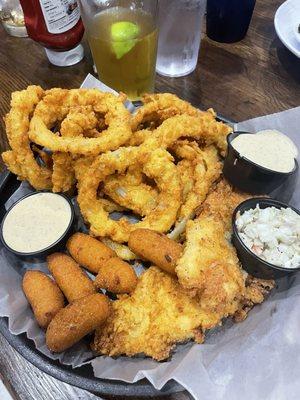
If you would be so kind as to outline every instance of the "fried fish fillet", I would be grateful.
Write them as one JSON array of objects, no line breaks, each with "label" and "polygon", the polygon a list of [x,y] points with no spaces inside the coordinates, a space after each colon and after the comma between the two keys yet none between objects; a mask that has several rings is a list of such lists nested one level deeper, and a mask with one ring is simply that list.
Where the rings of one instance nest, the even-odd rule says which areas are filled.
[{"label": "fried fish fillet", "polygon": [[243,290],[243,280],[242,273],[236,253],[234,248],[230,241],[231,223],[231,216],[234,209],[237,205],[248,197],[247,195],[234,192],[229,185],[225,181],[221,181],[216,188],[207,198],[203,204],[202,210],[198,218],[188,223],[186,233],[186,244],[183,253],[176,266],[176,271],[180,284],[184,287],[193,291],[194,295],[199,291],[203,291],[205,286],[209,284],[208,279],[213,279],[214,271],[216,267],[219,271],[219,278],[215,285],[219,287],[215,294],[219,296],[218,290],[228,294],[229,292],[238,293]]},{"label": "fried fish fillet", "polygon": [[177,342],[184,342],[192,339],[199,343],[204,341],[203,331],[212,327],[219,323],[219,314],[205,312],[198,303],[197,299],[190,297],[174,278],[155,267],[150,267],[141,277],[134,291],[130,296],[126,295],[120,296],[119,300],[113,302],[113,312],[103,327],[99,328],[96,333],[93,345],[93,349],[99,353],[114,356],[122,355],[132,356],[142,353],[157,360],[162,360],[167,358]]},{"label": "fried fish fillet", "polygon": [[[112,356],[126,355],[131,356],[142,354],[149,356],[156,360],[163,360],[169,357],[170,353],[177,343],[193,340],[201,344],[204,340],[204,332],[221,323],[224,311],[221,307],[212,312],[205,308],[206,301],[200,302],[198,297],[193,297],[178,283],[177,279],[155,267],[150,267],[141,277],[132,295],[121,295],[119,299],[112,303],[113,312],[103,326],[97,330],[92,347],[97,353]],[[241,321],[246,318],[248,311],[257,303],[261,303],[266,295],[272,287],[272,281],[261,281],[250,277],[246,281],[246,289],[243,297],[232,307],[231,312],[235,312],[234,317],[236,321]]]}]

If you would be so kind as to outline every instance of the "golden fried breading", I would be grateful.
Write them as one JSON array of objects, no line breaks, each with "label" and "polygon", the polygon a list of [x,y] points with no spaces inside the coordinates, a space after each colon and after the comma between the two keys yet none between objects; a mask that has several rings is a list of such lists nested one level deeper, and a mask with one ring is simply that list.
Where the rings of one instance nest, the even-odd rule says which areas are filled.
[{"label": "golden fried breading", "polygon": [[171,274],[175,275],[175,265],[182,252],[182,246],[169,238],[165,235],[161,234],[149,229],[136,229],[135,231],[131,232],[128,243],[129,248],[136,254],[149,261],[163,270]]},{"label": "golden fried breading", "polygon": [[70,190],[75,184],[75,175],[72,156],[70,153],[54,152],[52,156],[53,161],[53,165],[52,182],[53,186],[52,190],[55,194],[55,192],[66,192]]},{"label": "golden fried breading", "polygon": [[[147,149],[143,152],[138,148],[123,147],[116,151],[103,154],[95,160],[82,183],[79,187],[78,196],[78,202],[82,214],[90,226],[91,233],[100,237],[108,237],[121,243],[127,242],[131,231],[140,228],[149,228],[161,232],[167,232],[175,222],[181,199],[181,192],[178,172],[171,156],[166,150],[160,148],[150,151]],[[139,161],[144,174],[150,179],[155,180],[159,192],[158,203],[154,209],[144,218],[136,224],[132,224],[125,217],[117,221],[111,219],[98,200],[98,189],[100,184],[109,176],[116,172],[123,173],[131,165],[135,165]]]},{"label": "golden fried breading", "polygon": [[22,180],[27,179],[32,186],[38,190],[48,189],[52,188],[51,177],[52,172],[49,168],[39,165],[31,148],[31,144],[28,135],[30,120],[32,114],[44,95],[44,90],[38,86],[28,86],[26,90],[13,92],[11,98],[11,108],[5,119],[6,133],[12,152],[7,152],[3,153],[3,160],[6,164],[8,168],[18,175],[18,178]]},{"label": "golden fried breading", "polygon": [[235,322],[240,322],[244,320],[247,316],[249,311],[252,309],[255,304],[259,304],[263,302],[268,293],[274,288],[275,284],[275,280],[265,280],[253,277],[248,275],[245,282],[246,288],[245,292],[240,302],[239,308],[234,315]]},{"label": "golden fried breading", "polygon": [[[64,89],[55,88],[49,90],[37,106],[30,122],[30,128],[28,133],[30,140],[55,152],[71,152],[72,154],[95,155],[118,148],[130,138],[132,132],[130,127],[131,117],[129,112],[124,106],[120,98],[110,93],[105,93],[95,89],[72,89],[68,90]],[[72,137],[55,135],[51,130],[55,122],[61,122],[67,115],[71,109],[80,106],[91,106],[96,113],[105,114],[105,120],[108,128],[97,137],[91,137],[78,136]]]},{"label": "golden fried breading", "polygon": [[81,233],[77,232],[69,238],[67,244],[67,248],[69,252],[76,262],[87,269],[93,273],[97,274],[102,263],[112,257],[116,257],[116,253],[106,245],[94,238],[86,234]]},{"label": "golden fried breading", "polygon": [[251,197],[251,195],[237,191],[223,178],[216,186],[215,190],[211,191],[205,202],[203,204],[200,211],[201,215],[213,215],[216,219],[221,220],[225,227],[226,231],[231,232],[232,230],[232,215],[235,208],[242,202]]},{"label": "golden fried breading", "polygon": [[[233,192],[230,186],[225,182],[221,181],[215,189],[207,198],[202,207],[202,211],[196,220],[192,221],[187,224],[186,237],[186,245],[183,253],[176,266],[176,272],[180,282],[185,288],[193,289],[195,293],[198,289],[202,290],[206,277],[206,271],[213,266],[222,265],[235,270],[237,274],[241,274],[239,263],[234,246],[230,243],[231,229],[231,216],[235,207],[249,196]],[[235,289],[238,291],[239,284]]]},{"label": "golden fried breading", "polygon": [[114,175],[108,176],[104,182],[103,192],[108,196],[114,201],[124,207],[131,210],[135,213],[141,216],[145,216],[151,212],[155,207],[157,203],[158,197],[158,191],[154,188],[148,185],[141,181],[140,182],[131,184],[127,179],[131,176],[128,174],[124,174],[120,175],[116,174]]},{"label": "golden fried breading", "polygon": [[126,295],[120,296],[119,300],[113,302],[113,312],[103,327],[96,331],[93,349],[99,353],[114,356],[122,355],[132,356],[142,353],[157,360],[162,360],[167,358],[177,342],[184,342],[192,339],[199,343],[203,342],[203,331],[212,327],[219,323],[219,315],[211,313],[204,312],[195,298],[190,297],[178,283],[176,279],[154,267],[150,267],[141,277],[134,291],[130,296]]},{"label": "golden fried breading", "polygon": [[26,272],[23,278],[22,287],[25,295],[33,310],[36,320],[41,328],[46,328],[55,315],[64,307],[64,298],[62,293],[54,281],[44,273],[40,271],[31,270]]},{"label": "golden fried breading", "polygon": [[208,146],[201,150],[196,143],[182,140],[178,140],[171,148],[177,156],[184,158],[176,165],[180,172],[183,192],[183,201],[179,211],[176,223],[174,228],[167,236],[175,240],[185,231],[187,221],[195,216],[196,209],[203,203],[212,185],[220,176],[222,167],[217,150],[214,146]]},{"label": "golden fried breading", "polygon": [[96,292],[92,281],[87,275],[73,259],[67,255],[62,253],[54,253],[47,257],[48,268],[52,274],[57,284],[60,288],[66,297],[69,303],[86,296],[92,294]]},{"label": "golden fried breading", "polygon": [[109,315],[111,309],[109,299],[103,294],[96,293],[82,298],[75,301],[71,304],[61,310],[50,323],[46,332],[46,343],[49,349],[54,352],[61,352],[71,347],[85,336],[92,332],[104,322]]},{"label": "golden fried breading", "polygon": [[[210,271],[213,276],[206,288],[206,292],[191,298],[190,292],[179,285],[177,279],[155,267],[150,267],[141,277],[134,291],[131,295],[120,296],[118,301],[113,302],[113,312],[104,325],[96,333],[93,345],[93,349],[99,353],[111,356],[117,356],[121,355],[134,356],[142,353],[157,360],[163,360],[169,357],[171,351],[177,343],[193,340],[201,344],[204,339],[204,331],[220,324],[223,317],[229,314],[234,315],[236,321],[243,320],[254,304],[262,302],[265,296],[274,285],[274,281],[266,281],[254,282],[252,278],[247,279],[247,290],[238,302],[236,298],[229,304],[221,304],[224,300],[218,292],[218,283],[220,279],[224,281],[221,269],[214,269]],[[224,273],[231,273],[229,269]],[[232,278],[228,274],[228,280]]]},{"label": "golden fried breading", "polygon": [[185,115],[195,116],[199,115],[203,113],[198,109],[194,107],[188,102],[181,99],[175,95],[170,93],[160,93],[158,94],[144,94],[142,97],[143,106],[140,107],[133,116],[131,124],[133,132],[137,130],[141,124],[143,124],[155,121],[159,125],[165,120],[173,116],[178,115],[187,114]]},{"label": "golden fried breading", "polygon": [[190,290],[190,294],[197,296],[202,307],[208,312],[217,312],[225,317],[234,313],[237,309],[239,305],[239,301],[244,292],[244,279],[234,247],[228,242],[222,222],[216,220],[211,216],[201,216],[196,220],[188,223],[187,228],[187,242],[182,256],[179,260],[176,266],[176,271],[181,285]]},{"label": "golden fried breading", "polygon": [[136,286],[137,282],[137,277],[134,268],[129,264],[121,259],[117,257],[113,257],[108,260],[104,261],[99,270],[98,274],[95,279],[94,284],[97,289],[105,289],[111,292],[116,294],[120,294],[129,293],[133,291]]}]

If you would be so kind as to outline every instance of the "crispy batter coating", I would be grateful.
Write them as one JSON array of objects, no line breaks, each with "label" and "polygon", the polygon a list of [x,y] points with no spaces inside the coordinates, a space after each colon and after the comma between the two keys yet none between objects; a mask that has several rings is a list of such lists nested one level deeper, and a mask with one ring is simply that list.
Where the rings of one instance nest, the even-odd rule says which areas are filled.
[{"label": "crispy batter coating", "polygon": [[[187,224],[186,243],[183,253],[176,266],[176,271],[180,284],[189,290],[191,295],[197,297],[203,309],[209,312],[217,312],[224,317],[236,314],[236,319],[242,319],[242,315],[245,317],[254,304],[262,302],[265,296],[275,284],[272,280],[263,284],[261,280],[256,280],[256,285],[250,284],[250,277],[245,281],[247,275],[241,268],[235,249],[231,243],[231,219],[234,208],[250,195],[235,192],[227,182],[222,180],[217,187],[207,198],[197,219]],[[258,281],[263,285],[259,287]]]},{"label": "crispy batter coating", "polygon": [[10,150],[3,152],[1,155],[3,161],[7,168],[18,177],[19,180],[26,180],[27,178],[24,174],[23,176],[22,168],[20,164],[18,164],[16,155],[14,151]]},{"label": "crispy batter coating", "polygon": [[[207,275],[211,276],[214,267],[223,269],[224,283],[219,282],[223,291],[228,293],[232,291],[232,297],[240,292],[242,285],[238,276],[242,276],[236,252],[233,246],[230,242],[231,230],[231,216],[235,206],[250,196],[233,192],[230,186],[225,182],[221,181],[215,189],[207,198],[203,205],[202,211],[196,220],[188,222],[186,232],[186,243],[184,251],[176,267],[176,272],[180,282],[183,286],[192,290],[196,293],[197,289],[201,291],[206,284]],[[226,275],[231,276],[234,272],[236,284],[231,288],[227,283]]]},{"label": "crispy batter coating", "polygon": [[161,124],[165,120],[173,116],[178,115],[186,114],[187,115],[196,116],[202,113],[200,110],[194,107],[189,103],[179,98],[175,95],[170,93],[160,93],[158,94],[146,94],[142,96],[143,107],[142,105],[133,116],[131,124],[133,131],[137,131],[140,125],[146,123],[155,121],[157,124]]},{"label": "crispy batter coating", "polygon": [[231,233],[232,229],[232,215],[235,208],[242,202],[247,199],[251,197],[251,195],[237,191],[224,179],[219,181],[214,190],[212,190],[200,209],[198,215],[213,215],[217,219],[221,221],[224,225],[226,230]]},{"label": "crispy batter coating", "polygon": [[53,164],[52,183],[53,185],[52,192],[66,192],[70,190],[74,186],[75,182],[75,175],[72,156],[68,153],[56,152],[52,154]]},{"label": "crispy batter coating", "polygon": [[[56,88],[48,91],[42,100],[38,104],[30,123],[29,138],[36,143],[46,147],[53,151],[72,152],[70,153],[89,155],[96,155],[109,150],[116,149],[127,141],[131,137],[130,118],[130,112],[125,108],[121,99],[109,93],[105,93],[95,89],[73,89],[69,90]],[[51,129],[57,121],[62,121],[72,107],[85,106],[93,105],[93,111],[105,114],[105,120],[108,126],[98,137],[88,137],[78,136],[72,137],[54,135]]]},{"label": "crispy batter coating", "polygon": [[79,136],[96,137],[100,134],[96,130],[98,123],[98,119],[91,105],[86,106],[76,106],[71,108],[65,119],[61,123],[60,132],[61,136],[68,137],[77,137]]},{"label": "crispy batter coating", "polygon": [[91,333],[98,327],[102,325],[109,315],[111,309],[109,299],[103,294],[96,293],[82,298],[75,301],[61,310],[50,323],[46,332],[46,343],[49,349],[54,352],[61,352],[71,347],[89,333]]},{"label": "crispy batter coating", "polygon": [[182,253],[183,247],[178,243],[168,238],[167,236],[148,229],[138,229],[131,232],[128,243],[129,248],[144,259],[148,260],[155,265],[165,271],[171,274],[175,275],[175,265]]},{"label": "crispy batter coating", "polygon": [[94,284],[97,289],[105,289],[112,293],[119,294],[123,294],[132,292],[136,286],[137,282],[137,277],[133,267],[131,265],[117,257],[108,259],[100,266],[99,272],[95,279]]},{"label": "crispy batter coating", "polygon": [[44,94],[43,88],[37,86],[28,86],[26,90],[18,91],[12,93],[11,108],[5,119],[6,131],[7,137],[13,153],[7,152],[3,153],[2,157],[8,168],[18,175],[18,178],[22,180],[27,179],[32,186],[37,189],[51,189],[52,185],[51,180],[52,171],[46,167],[39,165],[35,158],[34,154],[31,149],[28,134],[30,119],[31,115],[42,98]]},{"label": "crispy batter coating", "polygon": [[162,147],[167,148],[171,146],[175,141],[183,137],[190,137],[195,139],[204,141],[205,145],[215,144],[220,150],[224,154],[227,148],[226,137],[231,132],[231,128],[223,123],[217,121],[208,113],[204,113],[196,117],[185,115],[178,115],[165,120],[151,135],[150,134],[142,145],[149,149]]},{"label": "crispy batter coating", "polygon": [[[197,116],[192,116],[184,114],[173,116],[163,121],[162,124],[152,131],[146,129],[139,132],[136,132],[131,136],[129,144],[132,145],[137,145],[141,144],[149,149],[158,148],[160,147],[167,148],[173,144],[179,139],[185,137],[193,138],[202,142],[208,145],[215,144],[218,148],[223,156],[225,155],[227,147],[226,136],[233,130],[228,126],[221,122],[216,121],[214,112],[212,110],[204,113],[200,112]],[[137,134],[138,139],[135,138]]]},{"label": "crispy batter coating", "polygon": [[110,248],[95,238],[83,233],[77,232],[69,238],[67,244],[67,248],[70,254],[75,260],[79,264],[87,269],[92,273],[97,274],[101,265],[108,259],[116,256],[116,253]]},{"label": "crispy batter coating", "polygon": [[[120,243],[127,242],[131,231],[138,228],[149,228],[160,232],[164,232],[168,231],[175,221],[180,204],[181,194],[179,176],[170,154],[165,149],[158,149],[144,153],[138,148],[124,147],[114,152],[110,152],[103,154],[96,159],[79,185],[78,202],[82,213],[84,217],[90,224],[90,230],[95,236],[104,237],[108,237]],[[138,161],[141,165],[146,176],[155,180],[159,191],[158,204],[144,219],[136,224],[132,224],[126,219],[122,217],[118,222],[111,219],[97,198],[97,191],[99,184],[116,171],[120,173],[124,171],[130,165],[136,164]]]},{"label": "crispy batter coating", "polygon": [[178,163],[177,168],[179,169],[182,184],[183,194],[183,202],[180,208],[176,223],[174,228],[167,236],[175,240],[179,238],[182,233],[184,233],[187,221],[195,216],[196,211],[205,199],[211,187],[214,183],[221,175],[222,165],[219,159],[217,149],[213,146],[208,146],[201,150],[196,143],[180,140],[172,146],[172,149],[178,157],[184,158]]},{"label": "crispy batter coating", "polygon": [[132,175],[129,171],[125,174],[115,174],[108,177],[104,182],[103,192],[117,203],[126,208],[141,216],[146,216],[154,209],[157,204],[158,198],[158,191],[152,187],[143,182],[142,177],[142,170],[136,166],[136,170],[140,172],[140,179],[133,181],[132,179]]},{"label": "crispy batter coating", "polygon": [[80,267],[72,258],[65,254],[61,253],[54,253],[47,257],[47,262],[48,268],[53,276],[57,284],[63,292],[69,303],[71,303],[76,300],[96,292],[92,281]]},{"label": "crispy batter coating", "polygon": [[54,317],[64,306],[64,298],[62,293],[59,288],[53,280],[43,272],[34,270],[31,270],[26,272],[23,278],[22,287],[25,295],[32,308],[35,317],[38,323],[41,328],[46,328]]},{"label": "crispy batter coating", "polygon": [[253,277],[248,275],[245,282],[246,288],[245,292],[241,299],[239,308],[234,315],[235,322],[240,322],[244,320],[247,316],[249,311],[252,309],[255,304],[259,304],[263,302],[268,293],[274,288],[275,284],[275,280],[265,280]]},{"label": "crispy batter coating", "polygon": [[219,316],[204,312],[195,298],[190,297],[174,278],[155,267],[150,267],[141,277],[134,291],[130,296],[126,295],[120,296],[119,300],[113,302],[113,312],[103,327],[96,331],[93,347],[98,353],[113,356],[123,355],[132,356],[142,353],[157,360],[162,360],[168,358],[176,343],[188,341],[192,339],[199,343],[203,342],[203,331],[219,323]]}]

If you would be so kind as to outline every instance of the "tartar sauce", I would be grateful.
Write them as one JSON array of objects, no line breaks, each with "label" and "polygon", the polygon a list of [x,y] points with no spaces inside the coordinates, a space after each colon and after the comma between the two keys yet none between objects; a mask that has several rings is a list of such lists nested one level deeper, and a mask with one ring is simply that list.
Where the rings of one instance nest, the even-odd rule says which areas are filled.
[{"label": "tartar sauce", "polygon": [[231,143],[234,149],[238,151],[240,155],[257,164],[263,167],[279,172],[287,173],[292,171],[295,165],[295,159],[298,155],[298,151],[295,145],[287,136],[276,130],[266,130],[255,133],[257,134],[241,134],[234,138]]},{"label": "tartar sauce", "polygon": [[290,208],[281,208],[269,207],[262,209],[257,205],[255,209],[251,209],[246,211],[242,214],[237,215],[236,222],[236,226],[240,237],[246,246],[259,257],[268,262],[274,265],[286,268],[298,268],[300,265],[300,215]]},{"label": "tartar sauce", "polygon": [[8,247],[21,253],[28,253],[40,251],[54,244],[66,232],[72,217],[71,207],[67,200],[62,196],[54,193],[37,193],[27,197],[15,204],[8,213],[4,219],[2,231],[3,238]]}]

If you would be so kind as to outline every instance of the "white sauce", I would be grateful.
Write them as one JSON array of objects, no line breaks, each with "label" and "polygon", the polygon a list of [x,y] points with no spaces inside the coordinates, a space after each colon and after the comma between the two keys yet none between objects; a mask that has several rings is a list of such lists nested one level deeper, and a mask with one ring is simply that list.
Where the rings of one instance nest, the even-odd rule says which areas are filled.
[{"label": "white sauce", "polygon": [[275,130],[265,130],[255,133],[257,134],[242,134],[233,139],[231,143],[234,148],[238,151],[240,155],[261,166],[278,172],[291,172],[295,165],[295,159],[298,154],[297,146],[286,136],[280,132]]},{"label": "white sauce", "polygon": [[51,193],[38,193],[27,197],[16,204],[7,215],[3,224],[3,238],[6,244],[13,250],[23,253],[29,253],[39,251],[44,249],[55,243],[66,231],[71,219],[71,206],[65,198],[57,194]]},{"label": "white sauce", "polygon": [[298,268],[300,265],[300,215],[290,208],[283,208],[279,209],[274,207],[269,207],[261,210],[257,204],[255,209],[246,210],[242,215],[237,215],[236,226],[240,237],[246,246],[259,257],[268,262],[274,265],[286,268]]}]

